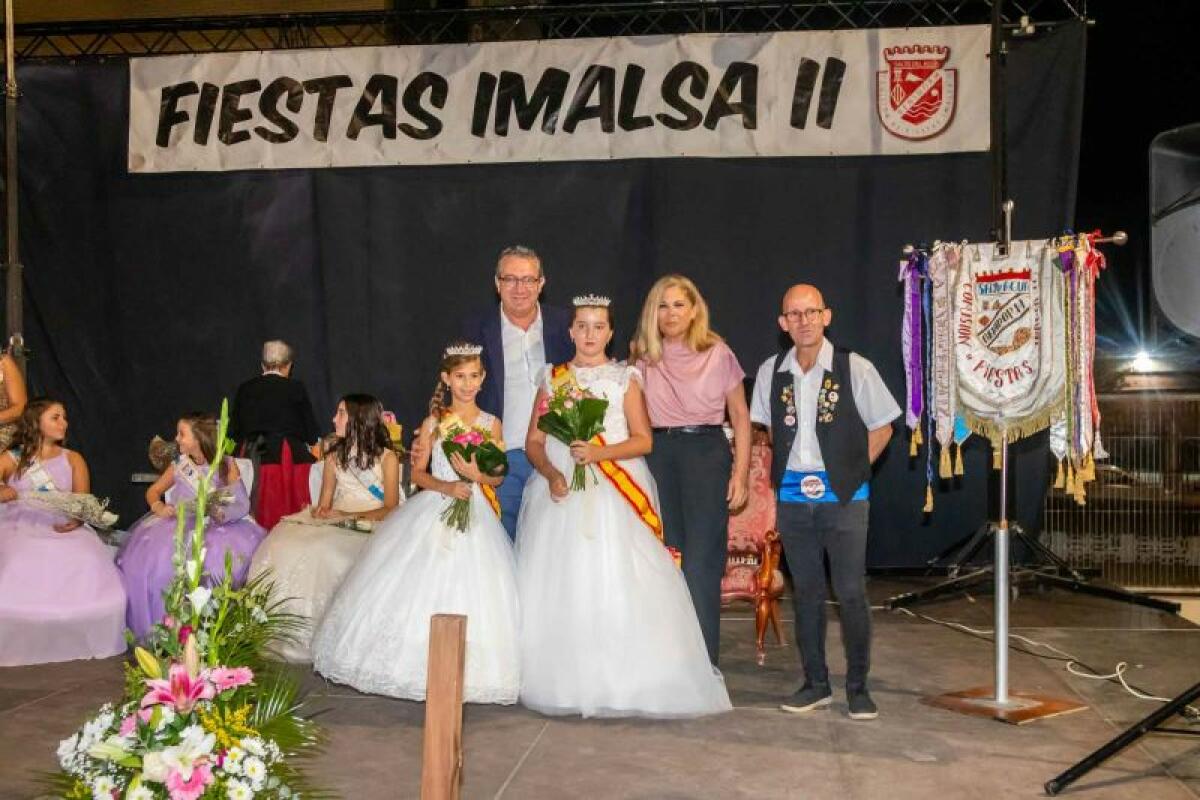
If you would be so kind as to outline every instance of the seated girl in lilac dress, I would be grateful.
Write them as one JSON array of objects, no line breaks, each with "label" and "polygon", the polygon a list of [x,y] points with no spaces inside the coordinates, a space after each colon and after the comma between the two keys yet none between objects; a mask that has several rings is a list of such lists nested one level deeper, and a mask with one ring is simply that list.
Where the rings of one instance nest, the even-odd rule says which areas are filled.
[{"label": "seated girl in lilac dress", "polygon": [[[173,556],[175,547],[176,507],[184,503],[195,503],[199,481],[208,471],[216,450],[217,420],[212,414],[192,413],[178,419],[176,439],[180,455],[147,490],[146,497],[151,513],[135,524],[116,558],[129,600],[127,619],[129,628],[141,640],[163,616],[163,593],[174,576]],[[227,553],[231,556],[234,586],[241,586],[245,581],[251,558],[266,532],[248,517],[249,499],[234,460],[226,457],[220,467],[212,488],[227,490],[225,502],[208,505],[209,521],[205,531],[205,582],[211,586],[223,578]],[[187,514],[186,532],[194,528],[194,506]]]},{"label": "seated girl in lilac dress", "polygon": [[108,550],[91,528],[27,499],[38,491],[89,493],[90,479],[86,463],[79,454],[62,447],[68,424],[63,404],[43,399],[28,403],[16,432],[19,449],[0,454],[0,577],[0,667],[113,656],[125,651],[124,624],[125,594]]}]

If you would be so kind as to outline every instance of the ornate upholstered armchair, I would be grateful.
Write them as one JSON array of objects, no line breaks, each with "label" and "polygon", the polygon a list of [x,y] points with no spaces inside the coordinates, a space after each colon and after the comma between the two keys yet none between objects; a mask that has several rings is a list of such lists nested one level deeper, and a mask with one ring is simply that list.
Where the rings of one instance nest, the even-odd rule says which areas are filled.
[{"label": "ornate upholstered armchair", "polygon": [[784,590],[784,579],[779,567],[781,546],[775,529],[775,501],[770,481],[771,447],[765,443],[755,443],[751,450],[749,498],[745,508],[729,517],[727,566],[721,584],[722,606],[741,601],[750,603],[755,609],[757,660],[760,665],[765,662],[765,638],[768,621],[772,626],[778,643],[783,643],[779,621],[779,598]]}]

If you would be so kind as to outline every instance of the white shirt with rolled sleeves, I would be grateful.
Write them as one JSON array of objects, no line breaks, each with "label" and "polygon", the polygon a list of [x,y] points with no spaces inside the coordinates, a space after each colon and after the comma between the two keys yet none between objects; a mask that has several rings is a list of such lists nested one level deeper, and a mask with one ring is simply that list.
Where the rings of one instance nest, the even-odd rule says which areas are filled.
[{"label": "white shirt with rolled sleeves", "polygon": [[536,378],[546,365],[545,349],[543,338],[543,322],[539,307],[537,318],[526,331],[510,321],[503,311],[499,311],[500,317],[504,367],[502,434],[507,449],[523,449],[537,390]]},{"label": "white shirt with rolled sleeves", "polygon": [[[825,468],[816,434],[817,400],[825,370],[832,370],[834,346],[825,338],[815,364],[806,374],[800,369],[793,347],[780,364],[779,371],[793,373],[795,403],[797,411],[797,432],[786,466],[788,471],[806,472],[821,471]],[[869,432],[887,424],[901,415],[901,410],[871,362],[855,353],[850,354],[850,366],[853,394],[858,412]],[[751,406],[751,420],[771,428],[771,419],[772,368],[777,356],[771,356],[762,363],[756,375]]]}]

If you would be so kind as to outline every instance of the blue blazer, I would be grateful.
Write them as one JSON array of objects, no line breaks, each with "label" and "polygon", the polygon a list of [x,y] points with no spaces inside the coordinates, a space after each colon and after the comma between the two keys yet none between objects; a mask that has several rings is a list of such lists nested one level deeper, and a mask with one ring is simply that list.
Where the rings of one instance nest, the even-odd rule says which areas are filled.
[{"label": "blue blazer", "polygon": [[[481,409],[503,419],[503,396],[505,376],[499,306],[495,305],[484,311],[468,318],[462,328],[465,340],[483,345],[482,362],[487,375],[476,401]],[[543,327],[543,344],[547,364],[559,364],[570,360],[574,354],[574,347],[569,336],[571,313],[565,309],[542,304],[540,308]]]}]

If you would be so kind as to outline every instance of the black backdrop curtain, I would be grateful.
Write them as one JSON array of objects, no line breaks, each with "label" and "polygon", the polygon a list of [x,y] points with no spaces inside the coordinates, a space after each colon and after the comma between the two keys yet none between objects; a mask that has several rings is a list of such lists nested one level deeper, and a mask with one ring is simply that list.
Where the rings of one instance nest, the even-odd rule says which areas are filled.
[{"label": "black backdrop curtain", "polygon": [[[112,497],[126,524],[142,512],[141,488],[129,485],[130,473],[147,470],[146,445],[152,434],[170,435],[179,413],[213,407],[255,373],[262,340],[283,337],[297,350],[296,377],[306,383],[320,419],[328,419],[339,395],[352,391],[374,392],[412,430],[428,402],[440,350],[467,311],[494,301],[491,278],[496,253],[507,244],[524,243],[541,252],[549,279],[543,300],[561,305],[583,290],[611,294],[615,302],[619,341],[627,341],[645,292],[658,275],[679,270],[695,279],[711,305],[714,325],[730,342],[749,375],[778,346],[777,305],[786,286],[801,281],[816,283],[835,312],[829,338],[872,359],[898,399],[903,391],[897,263],[904,243],[941,238],[986,239],[990,225],[988,153],[930,156],[715,160],[695,159],[133,175],[126,173],[128,63],[32,64],[21,66],[20,144],[22,249],[32,389],[65,400],[71,422],[70,442],[90,463],[96,493]],[[1067,24],[1048,34],[1012,42],[1008,81],[1011,195],[1017,200],[1015,238],[1051,236],[1073,221],[1081,115],[1085,36],[1082,24]],[[923,516],[924,462],[909,463],[906,437],[897,431],[874,484],[870,565],[916,565],[984,520],[994,491],[985,444],[967,448],[967,475],[939,495],[932,519]],[[1017,519],[1035,530],[1048,473],[1044,435],[1019,445],[1015,460]]]}]

